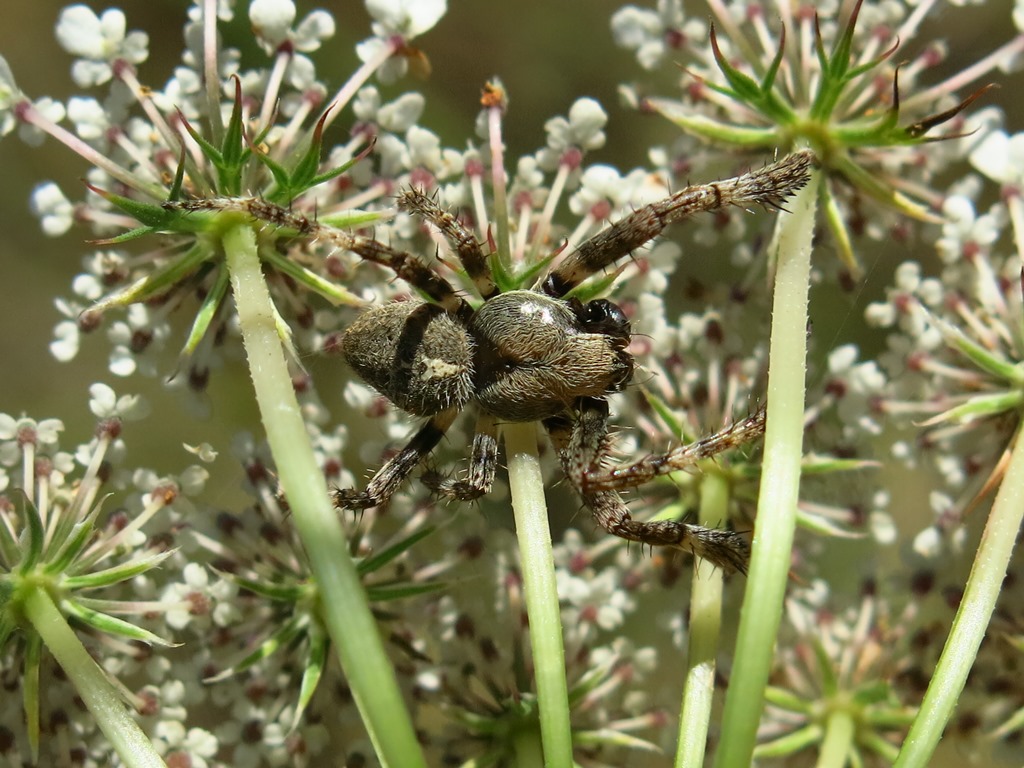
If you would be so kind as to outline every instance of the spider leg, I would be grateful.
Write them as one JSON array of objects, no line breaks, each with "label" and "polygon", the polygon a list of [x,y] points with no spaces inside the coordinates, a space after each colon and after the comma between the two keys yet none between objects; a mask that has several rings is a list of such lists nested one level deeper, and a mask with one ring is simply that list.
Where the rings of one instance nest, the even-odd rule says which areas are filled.
[{"label": "spider leg", "polygon": [[413,188],[398,195],[398,206],[432,223],[451,244],[464,268],[474,284],[480,296],[486,301],[500,292],[494,280],[485,255],[473,232],[468,229],[449,211],[439,206],[436,200],[428,196],[421,189]]},{"label": "spider leg", "polygon": [[345,249],[354,252],[362,258],[389,268],[399,277],[424,293],[430,300],[439,305],[448,313],[465,318],[471,317],[472,310],[468,303],[459,295],[451,284],[410,253],[398,250],[372,238],[359,236],[346,236],[335,243]]},{"label": "spider leg", "polygon": [[713,183],[687,187],[665,199],[639,208],[581,244],[544,278],[539,288],[546,294],[557,298],[563,296],[589,276],[609,266],[655,238],[670,224],[687,218],[697,213],[716,210],[733,205],[739,206],[756,205],[778,209],[786,199],[807,183],[814,156],[809,149],[789,155],[777,162],[736,177]]},{"label": "spider leg", "polygon": [[586,473],[581,482],[588,491],[610,491],[635,487],[645,483],[660,475],[690,468],[700,461],[757,439],[764,434],[766,412],[763,406],[754,413],[710,435],[662,454],[646,456],[631,464],[607,468],[597,468]]},{"label": "spider leg", "polygon": [[337,507],[352,510],[357,510],[380,506],[386,503],[413,471],[440,441],[458,413],[458,409],[452,408],[435,415],[420,429],[398,453],[384,464],[375,474],[363,492],[352,489],[335,489],[334,494],[334,502]]},{"label": "spider leg", "polygon": [[498,458],[497,423],[494,416],[481,412],[478,417],[472,444],[469,471],[465,480],[457,480],[445,477],[435,472],[424,473],[422,481],[437,494],[445,498],[466,501],[471,501],[489,493],[493,484]]},{"label": "spider leg", "polygon": [[588,473],[599,469],[606,454],[608,442],[608,407],[606,401],[594,398],[580,398],[574,420],[569,414],[546,419],[544,423],[555,447],[565,474],[592,513],[595,520],[606,531],[622,538],[651,546],[668,546],[688,551],[724,570],[746,572],[750,548],[743,535],[727,530],[709,528],[680,521],[667,520],[644,522],[633,520],[617,491],[596,491],[588,488],[585,479]]}]

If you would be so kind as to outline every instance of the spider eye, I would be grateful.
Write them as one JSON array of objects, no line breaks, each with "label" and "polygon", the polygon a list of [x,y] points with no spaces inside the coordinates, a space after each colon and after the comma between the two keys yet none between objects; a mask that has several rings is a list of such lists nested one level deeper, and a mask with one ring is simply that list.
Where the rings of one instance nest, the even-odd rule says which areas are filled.
[{"label": "spider eye", "polygon": [[599,333],[628,341],[630,336],[630,324],[624,313],[619,306],[605,299],[599,299],[588,302],[580,308],[577,314],[586,331],[592,333]]}]

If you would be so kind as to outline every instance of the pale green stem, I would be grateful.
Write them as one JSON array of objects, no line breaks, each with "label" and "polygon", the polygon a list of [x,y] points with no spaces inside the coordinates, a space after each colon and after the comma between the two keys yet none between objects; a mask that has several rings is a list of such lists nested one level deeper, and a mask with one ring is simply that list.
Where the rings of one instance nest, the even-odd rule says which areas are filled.
[{"label": "pale green stem", "polygon": [[544,765],[544,752],[541,735],[536,729],[522,728],[515,734],[512,745],[515,757],[514,765],[518,768],[539,768]]},{"label": "pale green stem", "polygon": [[[675,761],[675,768],[699,768],[703,767],[714,692],[715,664],[719,646],[723,581],[722,571],[699,558],[695,558],[690,601],[687,672],[684,688]],[[717,526],[728,517],[729,484],[726,478],[712,467],[708,467],[701,479],[699,521],[702,525]]]},{"label": "pale green stem", "polygon": [[844,768],[848,763],[851,752],[851,748],[856,729],[854,720],[850,712],[844,709],[836,709],[829,714],[826,726],[825,736],[820,750],[816,768]]},{"label": "pale green stem", "polygon": [[955,708],[987,628],[1006,575],[1012,552],[1024,518],[1024,430],[1018,429],[1009,462],[984,530],[967,584],[950,632],[917,716],[904,743],[894,768],[913,768],[929,765],[931,757]]},{"label": "pale green stem", "polygon": [[537,444],[537,428],[534,422],[504,424],[503,428],[511,495],[519,546],[540,716],[541,732],[546,768],[572,768],[572,736],[569,711],[562,632],[543,477],[541,472]]},{"label": "pale green stem", "polygon": [[391,664],[384,649],[336,511],[330,502],[326,483],[313,451],[292,383],[275,320],[275,310],[264,279],[251,223],[240,223],[228,230],[223,240],[241,330],[261,417],[276,466],[277,472],[316,579],[322,613],[348,683],[383,766],[426,766]]},{"label": "pale green stem", "polygon": [[166,768],[165,763],[131,714],[118,690],[86,650],[46,590],[36,587],[28,592],[22,604],[25,615],[72,683],[101,730],[127,768]]},{"label": "pale green stem", "polygon": [[796,518],[801,466],[805,394],[806,340],[810,262],[820,172],[814,171],[810,182],[787,204],[792,213],[780,213],[772,247],[776,265],[769,358],[766,435],[753,548],[737,639],[733,669],[726,697],[721,740],[714,765],[718,768],[749,768],[753,751],[786,590]]}]

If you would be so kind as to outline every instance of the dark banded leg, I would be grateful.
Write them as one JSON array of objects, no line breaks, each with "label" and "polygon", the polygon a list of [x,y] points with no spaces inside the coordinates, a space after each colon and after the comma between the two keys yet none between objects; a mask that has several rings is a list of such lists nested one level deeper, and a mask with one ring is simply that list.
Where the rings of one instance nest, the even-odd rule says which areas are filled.
[{"label": "dark banded leg", "polygon": [[752,442],[764,435],[766,411],[763,405],[754,413],[724,428],[713,434],[672,450],[664,454],[646,456],[632,464],[608,468],[596,468],[588,472],[582,480],[584,487],[589,491],[600,491],[619,490],[639,486],[653,479],[657,476],[691,468],[700,461],[736,447]]},{"label": "dark banded leg", "polygon": [[589,276],[609,266],[654,239],[670,224],[687,218],[697,213],[711,211],[731,206],[759,205],[771,209],[780,209],[784,201],[807,183],[814,156],[808,149],[790,155],[775,163],[745,174],[718,182],[688,187],[663,200],[641,207],[581,244],[542,280],[539,289],[552,297],[562,297]]},{"label": "dark banded leg", "polygon": [[432,270],[415,256],[406,252],[395,249],[371,238],[357,236],[353,236],[337,242],[340,246],[355,253],[364,259],[389,268],[398,276],[423,293],[447,312],[468,319],[472,313],[472,309],[458,294],[450,283]]},{"label": "dark banded leg", "polygon": [[466,272],[472,280],[480,296],[486,301],[499,293],[485,255],[473,232],[466,228],[454,214],[438,205],[435,199],[428,196],[420,189],[413,188],[398,195],[398,206],[402,209],[415,214],[433,224],[451,244]]},{"label": "dark banded leg", "polygon": [[728,530],[708,528],[679,521],[662,521],[644,522],[633,520],[626,506],[616,491],[592,491],[586,489],[584,479],[588,472],[599,468],[607,446],[607,403],[601,400],[582,399],[575,420],[569,415],[546,419],[544,423],[555,447],[566,475],[599,525],[611,534],[649,546],[668,546],[687,551],[726,571],[746,572],[750,548],[743,535]]},{"label": "dark banded leg", "polygon": [[401,450],[378,470],[363,492],[352,489],[335,489],[334,494],[334,502],[337,507],[352,510],[358,510],[379,506],[385,504],[412,472],[437,445],[453,422],[458,412],[456,409],[449,409],[432,417],[410,440]]},{"label": "dark banded leg", "polygon": [[434,471],[423,473],[422,481],[437,494],[448,499],[466,501],[474,500],[490,492],[493,484],[498,458],[497,426],[495,418],[489,414],[481,412],[478,418],[472,442],[469,471],[464,481],[446,477]]}]

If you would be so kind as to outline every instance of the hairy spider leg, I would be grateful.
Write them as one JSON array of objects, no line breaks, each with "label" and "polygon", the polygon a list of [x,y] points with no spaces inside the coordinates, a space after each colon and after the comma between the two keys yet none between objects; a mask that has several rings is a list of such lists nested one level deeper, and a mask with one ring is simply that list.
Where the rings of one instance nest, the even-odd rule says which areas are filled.
[{"label": "hairy spider leg", "polygon": [[478,415],[472,442],[469,468],[466,478],[462,480],[446,477],[436,471],[424,472],[421,478],[425,485],[438,495],[452,500],[471,501],[489,493],[493,485],[498,459],[498,428],[497,421],[493,415],[481,411]]},{"label": "hairy spider leg", "polygon": [[780,209],[785,199],[807,183],[814,156],[809,149],[789,155],[777,162],[736,177],[713,183],[690,186],[663,200],[641,207],[582,243],[543,278],[538,286],[541,291],[555,298],[562,297],[591,275],[609,266],[654,239],[669,225],[701,212],[708,212],[731,206],[759,205],[771,209]]},{"label": "hairy spider leg", "polygon": [[384,505],[429,453],[435,448],[455,419],[459,411],[455,407],[436,414],[422,427],[415,434],[401,450],[378,470],[363,491],[352,489],[335,489],[334,500],[336,506],[352,510],[359,510]]},{"label": "hairy spider leg", "polygon": [[589,490],[585,478],[588,473],[599,468],[608,450],[608,401],[594,398],[580,398],[575,412],[544,420],[544,424],[554,445],[565,474],[599,525],[610,534],[651,546],[668,546],[687,551],[726,571],[746,573],[750,550],[749,545],[743,535],[729,530],[709,528],[680,521],[665,520],[645,522],[634,520],[617,491]]},{"label": "hairy spider leg", "polygon": [[358,236],[350,236],[339,242],[340,246],[357,254],[362,258],[389,268],[400,278],[421,291],[432,301],[440,306],[448,313],[467,320],[472,314],[472,308],[456,291],[453,286],[412,254],[393,248],[371,238]]},{"label": "hairy spider leg", "polygon": [[486,301],[500,293],[493,277],[485,255],[473,232],[464,226],[454,214],[438,205],[436,199],[425,194],[421,189],[414,188],[403,192],[398,196],[398,205],[401,209],[416,215],[434,225],[451,245],[466,272],[473,282],[479,295]]},{"label": "hairy spider leg", "polygon": [[691,468],[700,461],[710,458],[725,451],[751,442],[764,434],[766,411],[763,405],[756,412],[713,433],[686,445],[680,446],[665,453],[646,456],[633,463],[610,468],[596,467],[587,471],[582,480],[583,487],[590,491],[606,491],[633,488],[648,482],[657,476]]}]

